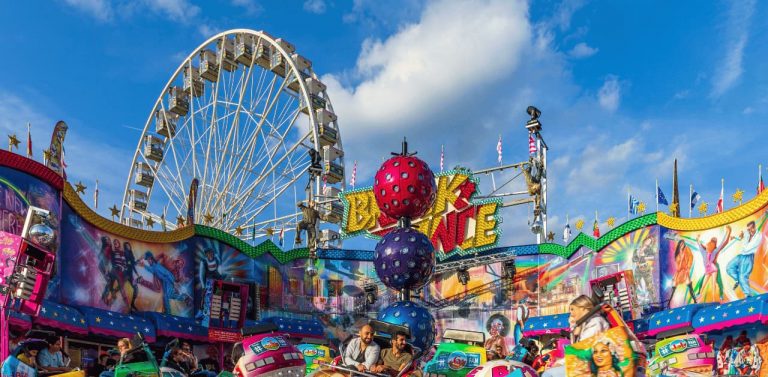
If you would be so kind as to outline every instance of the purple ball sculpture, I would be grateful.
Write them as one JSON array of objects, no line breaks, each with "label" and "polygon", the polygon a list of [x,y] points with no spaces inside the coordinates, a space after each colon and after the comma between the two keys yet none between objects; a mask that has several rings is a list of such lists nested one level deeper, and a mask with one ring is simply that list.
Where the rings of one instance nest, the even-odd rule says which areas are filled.
[{"label": "purple ball sculpture", "polygon": [[397,290],[407,289],[414,290],[422,287],[430,281],[435,269],[435,258],[433,245],[427,236],[412,228],[396,228],[381,239],[375,247],[374,265],[379,278],[387,287]]},{"label": "purple ball sculpture", "polygon": [[433,317],[428,310],[410,301],[400,301],[394,303],[380,311],[377,318],[381,321],[398,325],[402,325],[408,328],[411,334],[411,338],[408,342],[423,351],[432,346],[434,342],[435,334],[435,322]]}]

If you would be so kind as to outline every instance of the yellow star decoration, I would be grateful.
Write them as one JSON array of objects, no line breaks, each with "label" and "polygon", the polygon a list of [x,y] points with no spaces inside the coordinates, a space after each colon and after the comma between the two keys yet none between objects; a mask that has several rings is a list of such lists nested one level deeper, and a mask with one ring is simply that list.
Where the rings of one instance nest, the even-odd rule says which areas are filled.
[{"label": "yellow star decoration", "polygon": [[97,323],[100,323],[101,322],[101,318],[97,316],[95,319]]},{"label": "yellow star decoration", "polygon": [[120,212],[120,211],[115,204],[109,209],[111,212],[111,216],[114,217],[118,216]]},{"label": "yellow star decoration", "polygon": [[640,214],[644,214],[646,210],[646,204],[644,202],[640,202],[637,207],[637,209]]},{"label": "yellow star decoration", "polygon": [[204,216],[204,221],[206,224],[210,224],[213,220],[213,216],[209,213],[206,213]]},{"label": "yellow star decoration", "polygon": [[607,223],[609,227],[614,227],[616,219],[614,218],[616,217],[610,217],[607,219]]},{"label": "yellow star decoration", "polygon": [[740,189],[737,189],[735,193],[732,196],[734,203],[738,203],[740,205],[742,204],[744,191]]},{"label": "yellow star decoration", "polygon": [[578,231],[581,231],[584,225],[584,220],[582,219],[580,219],[575,222],[575,226]]},{"label": "yellow star decoration", "polygon": [[242,235],[243,231],[243,230],[242,226],[237,226],[235,229],[235,234],[239,236],[240,235]]},{"label": "yellow star decoration", "polygon": [[11,149],[13,148],[17,148],[17,150],[20,143],[20,142],[16,135],[14,134],[8,136],[9,140],[9,151],[13,150]]},{"label": "yellow star decoration", "polygon": [[674,216],[677,214],[679,205],[678,203],[672,203],[669,205],[670,215]]},{"label": "yellow star decoration", "polygon": [[152,216],[149,216],[145,218],[145,222],[148,227],[152,228],[154,226],[155,222],[151,217]]},{"label": "yellow star decoration", "polygon": [[698,211],[700,215],[704,215],[708,213],[708,203],[706,202],[702,202],[699,206]]},{"label": "yellow star decoration", "polygon": [[177,225],[180,226],[184,226],[185,224],[184,218],[180,215],[178,216],[177,217]]},{"label": "yellow star decoration", "polygon": [[266,231],[267,236],[272,236],[274,233],[274,229],[272,228],[267,228]]},{"label": "yellow star decoration", "polygon": [[547,235],[547,240],[551,242],[554,241],[555,233],[552,231],[550,231]]},{"label": "yellow star decoration", "polygon": [[80,181],[75,185],[75,189],[76,193],[83,194],[85,193],[85,188],[86,190],[87,186],[83,185],[81,181]]}]

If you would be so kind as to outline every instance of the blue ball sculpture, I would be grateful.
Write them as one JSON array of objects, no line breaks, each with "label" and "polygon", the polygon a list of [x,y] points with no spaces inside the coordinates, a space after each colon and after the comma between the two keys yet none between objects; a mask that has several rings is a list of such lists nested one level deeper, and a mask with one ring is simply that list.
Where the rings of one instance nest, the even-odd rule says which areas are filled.
[{"label": "blue ball sculpture", "polygon": [[374,266],[379,278],[387,287],[397,290],[408,289],[413,290],[418,289],[430,282],[435,270],[435,257],[433,245],[427,236],[412,228],[396,228],[381,239],[375,247]]},{"label": "blue ball sculpture", "polygon": [[423,351],[426,350],[433,345],[435,337],[435,323],[434,319],[428,310],[410,301],[400,301],[392,304],[379,312],[378,319],[381,321],[393,324],[405,326],[409,329],[411,336],[409,343]]}]

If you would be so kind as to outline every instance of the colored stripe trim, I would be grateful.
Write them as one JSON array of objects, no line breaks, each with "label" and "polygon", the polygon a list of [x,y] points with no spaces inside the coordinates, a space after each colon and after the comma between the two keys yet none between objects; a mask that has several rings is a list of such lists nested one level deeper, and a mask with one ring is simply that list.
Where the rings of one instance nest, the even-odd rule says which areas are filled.
[{"label": "colored stripe trim", "polygon": [[549,243],[539,245],[539,254],[553,254],[567,259],[575,253],[579,248],[584,247],[588,248],[594,251],[598,251],[614,241],[631,232],[648,226],[655,225],[657,221],[657,213],[654,212],[649,214],[632,219],[620,225],[609,231],[597,239],[580,232],[567,246]]},{"label": "colored stripe trim", "polygon": [[763,315],[759,313],[750,316],[728,320],[710,324],[696,327],[693,332],[699,334],[711,331],[719,330],[731,327],[744,325],[754,323],[758,323],[762,322]]},{"label": "colored stripe trim", "polygon": [[21,155],[5,150],[0,150],[0,166],[8,167],[31,175],[47,183],[58,190],[61,190],[63,185],[64,180],[60,175],[39,162]]}]

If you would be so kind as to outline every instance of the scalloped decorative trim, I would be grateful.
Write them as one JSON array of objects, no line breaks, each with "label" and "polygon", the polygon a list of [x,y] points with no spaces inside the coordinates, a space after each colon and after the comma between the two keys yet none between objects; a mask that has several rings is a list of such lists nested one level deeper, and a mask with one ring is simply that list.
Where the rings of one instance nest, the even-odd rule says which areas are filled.
[{"label": "scalloped decorative trim", "polygon": [[670,216],[662,212],[658,212],[658,224],[667,228],[680,231],[696,231],[717,228],[735,222],[751,215],[757,212],[768,204],[768,189],[764,191],[745,203],[737,207],[728,210],[721,213],[699,218],[678,218]]}]

